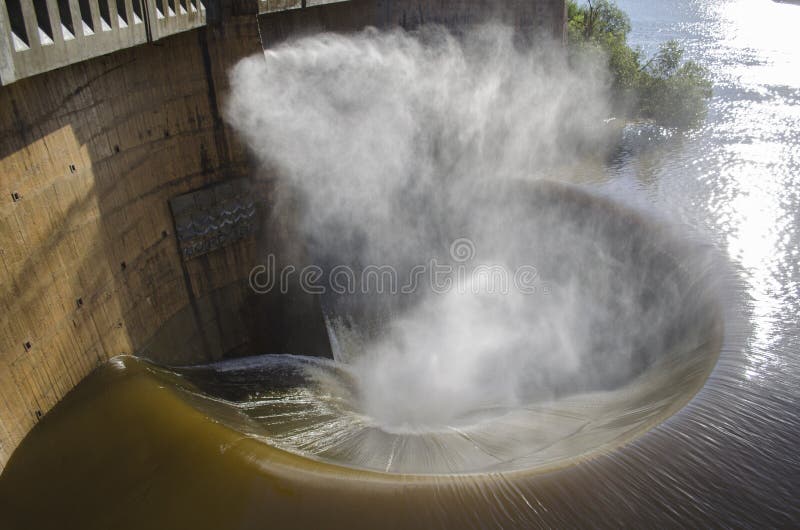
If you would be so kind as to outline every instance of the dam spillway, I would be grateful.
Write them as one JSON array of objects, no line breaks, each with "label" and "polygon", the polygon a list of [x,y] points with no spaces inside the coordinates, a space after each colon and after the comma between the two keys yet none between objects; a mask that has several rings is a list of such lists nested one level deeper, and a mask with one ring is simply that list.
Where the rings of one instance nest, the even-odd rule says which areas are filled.
[{"label": "dam spillway", "polygon": [[[205,11],[163,20],[148,2],[140,2],[152,17],[142,16],[142,26],[155,16],[164,31],[149,30],[153,44],[116,40],[116,52],[87,60],[85,55],[71,56],[76,63],[29,77],[29,72],[47,70],[69,62],[32,62],[2,77],[3,183],[3,280],[2,386],[0,462],[4,462],[35,423],[88,373],[111,357],[131,353],[168,364],[208,362],[230,355],[288,351],[299,354],[331,355],[318,301],[298,291],[286,296],[254,296],[247,281],[260,247],[275,249],[286,262],[304,260],[289,244],[299,237],[292,216],[273,203],[275,175],[253,165],[246,148],[221,117],[229,82],[227,72],[236,62],[292,35],[323,30],[354,31],[369,25],[378,27],[464,20],[481,16],[484,6],[465,2],[450,6],[433,3],[425,7],[364,2],[262,2],[209,3]],[[264,222],[271,224],[194,259],[183,259],[176,222],[190,193],[208,189],[192,199],[202,201],[187,213],[206,219],[226,211],[225,203],[255,195],[264,199],[255,213],[259,229]],[[520,22],[544,35],[559,34],[563,28],[561,2],[522,8]],[[24,27],[31,47],[41,21],[30,2],[21,2],[17,27]],[[8,69],[17,61],[27,61],[36,50],[14,50],[11,30],[3,36]],[[93,26],[101,27],[99,3],[89,2]],[[215,190],[216,184],[236,181],[235,190]],[[80,10],[70,10],[74,28],[80,28]],[[53,15],[60,12],[46,2],[52,28],[57,26]],[[184,18],[204,23],[196,30],[181,22]],[[135,14],[135,2],[125,8],[130,21]],[[86,46],[96,36],[86,34]]]},{"label": "dam spillway", "polygon": [[[797,357],[791,245],[797,240],[791,192],[766,200],[780,178],[793,183],[791,110],[771,161],[752,149],[775,131],[766,126],[760,137],[737,137],[742,111],[760,128],[764,102],[790,104],[798,87],[771,70],[782,85],[755,93],[732,82],[723,59],[708,126],[685,140],[639,124],[628,125],[608,160],[561,164],[570,147],[557,139],[607,134],[602,108],[588,106],[598,85],[590,70],[579,80],[505,56],[539,38],[563,40],[564,2],[463,2],[203,2],[203,17],[188,16],[196,2],[98,2],[88,2],[92,26],[124,29],[110,14],[143,12],[135,41],[100,33],[95,48],[86,32],[82,54],[65,55],[68,41],[43,42],[41,4],[54,22],[61,13],[55,2],[18,2],[29,50],[18,47],[0,61],[2,223],[3,325],[0,353],[0,526],[12,528],[519,527],[686,525],[791,525],[794,521]],[[384,265],[408,274],[422,257],[456,266],[455,285],[468,295],[376,297],[360,293],[320,295],[305,287],[259,294],[251,275],[268,251],[285,271],[315,262],[323,275],[338,266]],[[531,296],[495,298],[479,275],[499,264],[516,271],[534,263],[537,290]],[[750,216],[740,193],[765,200],[777,214],[769,230]],[[763,186],[751,187],[733,171],[758,170]],[[365,197],[392,215],[362,217]],[[473,34],[462,28],[488,18],[502,22]],[[713,26],[719,13],[710,8],[690,16]],[[383,181],[399,183],[389,195],[370,194]],[[740,50],[736,39],[715,43],[721,49]],[[747,27],[760,19],[751,13],[735,23]],[[773,262],[753,262],[762,250]]]},{"label": "dam spillway", "polygon": [[[244,526],[371,528],[379,524],[452,527],[492,521],[518,527],[555,524],[584,525],[601,501],[594,480],[621,476],[627,462],[614,456],[621,446],[635,442],[651,465],[670,467],[670,455],[653,431],[686,405],[707,380],[722,344],[724,312],[712,272],[713,255],[684,242],[637,213],[568,185],[543,182],[514,185],[494,197],[482,190],[482,200],[521,214],[519,230],[531,244],[525,251],[554,256],[549,266],[540,259],[542,274],[590,282],[605,274],[612,289],[632,288],[640,306],[626,316],[615,311],[594,313],[587,297],[577,321],[590,324],[595,315],[613,315],[620,340],[602,347],[603,338],[590,346],[597,368],[549,376],[562,380],[561,391],[543,396],[534,392],[515,402],[492,401],[480,384],[465,387],[461,399],[479,393],[472,406],[436,424],[415,408],[408,412],[426,423],[400,424],[370,412],[364,390],[379,374],[358,365],[316,357],[273,355],[249,357],[187,367],[163,368],[132,356],[118,357],[103,365],[68,395],[26,440],[7,467],[0,490],[15,508],[13,521],[23,521],[39,494],[55,499],[51,509],[33,517],[39,526],[111,524],[122,528],[176,524],[182,527],[213,528],[235,521]],[[569,237],[571,252],[613,257],[617,266],[602,266],[593,272],[561,268],[558,248],[542,246],[542,241],[561,242]],[[332,333],[350,334],[373,321],[362,317],[376,314],[375,299],[357,294],[341,304],[355,320]],[[102,499],[71,487],[76,476],[84,476],[90,489],[114,486],[113,498]],[[603,506],[606,518],[633,522],[614,503]],[[461,370],[456,357],[440,376]],[[653,503],[665,492],[658,490],[638,502]],[[360,341],[381,331],[362,328]],[[552,303],[547,315],[565,317]],[[533,349],[530,361],[546,366]],[[412,400],[390,391],[387,398]],[[660,323],[651,314],[670,315]],[[531,390],[542,389],[533,380]]]}]

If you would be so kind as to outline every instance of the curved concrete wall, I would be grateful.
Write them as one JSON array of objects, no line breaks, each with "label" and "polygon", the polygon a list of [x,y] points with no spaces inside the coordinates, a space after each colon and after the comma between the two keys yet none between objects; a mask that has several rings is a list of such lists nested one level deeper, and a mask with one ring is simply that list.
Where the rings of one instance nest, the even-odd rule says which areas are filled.
[{"label": "curved concrete wall", "polygon": [[[246,151],[223,122],[219,112],[226,93],[227,69],[241,57],[260,52],[259,23],[254,10],[245,14],[235,1],[221,15],[219,25],[188,32],[22,80],[0,89],[0,372],[0,469],[35,422],[99,364],[118,354],[136,353],[169,363],[203,362],[225,356],[270,352],[330,354],[315,299],[296,295],[256,298],[247,286],[248,273],[260,261],[257,249],[263,247],[292,261],[302,260],[283,247],[291,239],[292,211],[272,211],[273,179],[255,177]],[[266,227],[259,238],[249,238],[189,261],[181,260],[168,201],[176,196],[235,178],[250,179],[250,190],[263,205]],[[263,16],[259,22],[267,45],[299,33],[324,29],[356,30],[366,25],[415,25],[422,21],[458,21],[458,13],[478,13],[472,2],[358,0]],[[534,22],[546,34],[558,37],[563,28],[564,0],[518,1],[521,20]]]},{"label": "curved concrete wall", "polygon": [[196,358],[211,358],[247,345],[247,331],[236,323],[210,326],[222,310],[238,306],[247,294],[241,283],[253,261],[254,241],[244,242],[183,266],[177,250],[168,198],[230,177],[250,175],[246,154],[223,124],[219,112],[228,67],[240,57],[260,51],[255,16],[227,19],[224,32],[203,29],[70,66],[0,88],[0,281],[0,467],[34,422],[97,365],[116,354],[136,352],[147,346],[163,325],[194,304],[199,318],[189,318],[180,324],[183,341],[201,332],[204,325],[218,330]]}]

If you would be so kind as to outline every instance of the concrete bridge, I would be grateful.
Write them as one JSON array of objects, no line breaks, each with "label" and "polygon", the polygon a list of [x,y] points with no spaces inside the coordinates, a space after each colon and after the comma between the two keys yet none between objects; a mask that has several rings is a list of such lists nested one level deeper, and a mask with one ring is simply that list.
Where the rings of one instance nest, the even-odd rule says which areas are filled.
[{"label": "concrete bridge", "polygon": [[[220,10],[215,1],[203,0],[6,0],[0,12],[0,83],[6,85],[16,80],[103,55],[149,42],[154,42],[174,34],[205,26],[208,20],[219,16]],[[263,14],[339,2],[345,0],[252,0],[252,9]]]},{"label": "concrete bridge", "polygon": [[284,352],[325,355],[328,344],[317,301],[308,295],[254,296],[247,283],[251,268],[263,262],[257,250],[268,249],[288,263],[304,261],[285,244],[293,237],[293,211],[281,211],[270,201],[277,180],[264,169],[254,167],[246,150],[221,117],[230,67],[242,58],[289,37],[325,30],[352,31],[367,27],[416,26],[427,21],[456,25],[498,15],[535,37],[562,38],[564,25],[564,0],[303,0],[3,0],[0,4],[0,226],[0,468],[38,420],[101,362],[120,354],[138,354],[165,363],[193,363],[255,353]]}]

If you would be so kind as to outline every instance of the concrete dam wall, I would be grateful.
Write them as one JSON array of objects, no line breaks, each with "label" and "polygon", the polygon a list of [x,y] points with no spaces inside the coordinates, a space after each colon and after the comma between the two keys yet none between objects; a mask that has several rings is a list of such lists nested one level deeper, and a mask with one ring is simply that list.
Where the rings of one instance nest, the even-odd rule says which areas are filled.
[{"label": "concrete dam wall", "polygon": [[[27,71],[23,49],[8,55],[0,96],[0,281],[0,469],[34,424],[93,369],[118,354],[136,354],[167,364],[190,364],[258,353],[330,354],[317,300],[305,294],[255,296],[248,287],[248,274],[261,261],[258,250],[267,249],[294,263],[305,258],[283,249],[294,237],[291,211],[275,211],[271,201],[277,184],[273,176],[254,166],[246,150],[220,115],[227,94],[227,71],[240,59],[293,36],[326,30],[351,31],[366,27],[414,26],[430,22],[454,25],[478,21],[491,13],[545,38],[563,38],[564,0],[539,0],[498,2],[351,0],[337,3],[239,0],[235,2],[202,2],[206,11],[199,27],[188,25],[173,35],[157,25],[158,14],[143,18],[152,38],[98,49],[107,54],[93,57],[85,51],[72,61],[63,48],[50,64],[46,51],[37,51]],[[36,33],[30,2],[20,2],[20,12],[28,38]],[[12,43],[14,27],[0,23],[1,37]],[[0,21],[15,21],[8,9]],[[93,17],[100,28],[102,6]],[[133,2],[147,13],[148,3]]]}]

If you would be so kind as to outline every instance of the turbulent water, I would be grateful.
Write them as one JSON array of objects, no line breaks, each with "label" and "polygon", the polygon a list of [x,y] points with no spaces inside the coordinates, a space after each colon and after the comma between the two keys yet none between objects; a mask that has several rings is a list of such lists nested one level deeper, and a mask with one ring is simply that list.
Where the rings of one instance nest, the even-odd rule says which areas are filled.
[{"label": "turbulent water", "polygon": [[731,315],[726,323],[726,338],[720,361],[708,384],[689,408],[664,434],[674,441],[675,463],[648,471],[648,483],[662,483],[681,488],[679,513],[692,517],[700,513],[722,525],[796,525],[800,517],[795,499],[800,488],[800,461],[795,450],[800,442],[800,265],[800,57],[797,34],[800,6],[763,0],[668,0],[661,2],[622,0],[618,4],[632,16],[632,41],[652,53],[661,41],[674,37],[684,44],[690,57],[711,69],[715,90],[706,125],[685,137],[666,138],[630,127],[625,145],[600,176],[586,176],[610,195],[654,207],[704,233],[727,254],[737,270],[738,289],[728,295]]},{"label": "turbulent water", "polygon": [[[457,393],[436,383],[458,369],[459,356],[449,354],[442,365],[419,364],[428,357],[407,357],[407,339],[420,331],[427,344],[443,344],[425,323],[442,324],[441,315],[464,304],[418,299],[400,304],[400,328],[364,319],[364,300],[332,298],[326,301],[341,362],[288,356],[264,357],[167,372],[130,359],[117,361],[89,379],[38,427],[11,460],[0,484],[0,507],[13,506],[18,522],[35,515],[52,526],[81,522],[81,527],[381,527],[573,527],[577,526],[786,527],[798,525],[800,415],[800,269],[800,60],[796,28],[800,27],[800,6],[763,0],[619,0],[633,21],[632,41],[652,53],[662,41],[676,37],[713,74],[714,94],[705,126],[686,135],[644,125],[627,125],[619,147],[605,163],[583,162],[553,177],[573,183],[559,191],[553,216],[529,209],[530,218],[556,230],[526,232],[549,257],[508,254],[508,237],[493,242],[491,230],[473,235],[478,251],[498,250],[504,265],[532,261],[556,289],[542,302],[557,314],[590,316],[556,324],[534,313],[511,311],[513,323],[532,317],[541,333],[514,335],[539,346],[558,344],[556,329],[576,330],[586,323],[572,369],[560,370],[540,347],[541,370],[533,370],[513,355],[505,365],[513,392],[484,395],[503,386],[482,355],[470,355],[467,370],[452,377]],[[285,158],[302,178],[319,165],[347,177],[346,166],[325,165],[324,153],[296,143],[296,129]],[[455,163],[442,143],[431,158],[415,158],[416,169],[431,170],[442,159],[469,176],[477,156]],[[492,144],[489,151],[504,169],[532,169],[515,142],[509,152]],[[435,95],[446,109],[459,106],[423,83],[407,108],[431,110],[423,96]],[[357,362],[341,352],[377,345],[395,364],[372,360]],[[456,221],[425,247],[447,246],[463,226]],[[397,156],[388,160],[400,174],[410,145],[388,141]],[[370,194],[374,168],[366,164],[354,201]],[[315,140],[324,143],[352,128],[350,121],[333,125]],[[588,363],[587,351],[605,352],[613,370]],[[630,305],[614,307],[609,288],[621,289]],[[540,84],[526,103],[544,103],[547,86]],[[371,159],[344,146],[347,164]],[[554,142],[535,143],[540,153],[562,153]],[[317,108],[323,118],[349,108],[345,105]],[[518,123],[518,108],[502,116],[504,127]],[[428,73],[437,71],[441,56],[426,56]],[[567,277],[577,289],[568,296],[557,288]],[[44,494],[59,509],[41,510],[37,500]],[[604,335],[611,321],[619,323],[620,335]],[[454,351],[480,352],[480,347],[467,342]],[[567,252],[587,266],[577,267],[557,252]],[[383,138],[359,140],[381,150]],[[509,241],[523,241],[524,223]],[[458,111],[449,126],[471,117]],[[412,208],[401,220],[414,219],[421,209]],[[374,76],[374,86],[398,81]],[[556,116],[573,110],[562,101]],[[552,120],[540,118],[536,126],[552,127]],[[468,135],[458,149],[476,145]],[[389,402],[374,406],[383,390]],[[271,145],[284,149],[276,132]],[[331,193],[322,180],[310,183]],[[644,219],[627,208],[648,212]],[[330,260],[330,247],[318,252]]]},{"label": "turbulent water", "polygon": [[[255,427],[251,434],[268,443],[303,456],[339,465],[382,472],[431,475],[507,471],[541,471],[624,444],[681,408],[703,384],[719,353],[722,318],[714,257],[707,248],[678,241],[673,234],[631,212],[568,186],[541,182],[511,185],[510,193],[482,192],[483,208],[519,231],[513,252],[522,263],[539,263],[538,272],[552,283],[545,292],[499,293],[452,290],[433,297],[413,293],[401,305],[391,296],[335,295],[328,311],[352,323],[331,324],[331,334],[349,353],[349,360],[329,361],[285,356],[235,361],[179,372],[202,391],[247,416]],[[477,239],[480,248],[492,249],[490,241]],[[383,319],[374,319],[374,313],[383,310]]]},{"label": "turbulent water", "polygon": [[[319,285],[338,371],[307,374],[302,400],[272,395],[267,402],[236,400],[269,428],[268,442],[305,456],[359,468],[396,473],[435,474],[540,469],[624,443],[678,409],[695,392],[717,352],[718,315],[712,253],[700,245],[680,249],[681,236],[626,209],[543,177],[572,174],[570,167],[585,153],[600,150],[618,130],[608,125],[607,82],[594,64],[568,64],[560,42],[525,46],[505,25],[485,24],[455,35],[442,28],[313,36],[283,45],[235,66],[227,115],[264,167],[275,171],[298,198],[303,240],[323,279]],[[336,289],[332,278],[353,271],[353,288]]]}]

